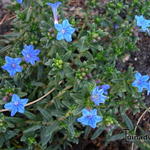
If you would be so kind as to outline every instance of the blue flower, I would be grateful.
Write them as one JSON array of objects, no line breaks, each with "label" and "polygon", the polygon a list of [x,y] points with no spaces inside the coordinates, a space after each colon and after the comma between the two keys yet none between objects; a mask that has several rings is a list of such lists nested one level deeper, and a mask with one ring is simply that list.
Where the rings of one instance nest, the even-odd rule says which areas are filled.
[{"label": "blue flower", "polygon": [[97,115],[97,110],[95,109],[91,110],[89,109],[83,109],[82,111],[82,115],[84,115],[76,120],[84,125],[88,125],[93,128],[96,128],[96,124],[101,121],[102,121],[103,118],[102,117]]},{"label": "blue flower", "polygon": [[21,72],[22,70],[22,66],[21,68],[20,64],[22,60],[21,58],[12,58],[8,56],[5,57],[6,64],[2,66],[2,69],[7,70],[5,71],[9,72],[10,76],[14,76],[16,73],[17,72]]},{"label": "blue flower", "polygon": [[146,87],[145,87],[147,91],[147,95],[149,95],[150,93],[150,81],[148,82],[147,83]]},{"label": "blue flower", "polygon": [[32,64],[33,66],[35,63],[35,61],[39,61],[40,60],[39,57],[36,56],[40,53],[40,50],[36,49],[35,50],[33,45],[25,45],[23,50],[22,51],[22,55],[24,56],[24,60],[28,63]]},{"label": "blue flower", "polygon": [[70,24],[67,19],[65,19],[62,24],[55,24],[55,28],[56,28],[58,32],[57,37],[56,39],[59,40],[63,40],[64,38],[67,42],[71,42],[72,40],[72,39],[71,35],[75,32],[75,28],[72,28]]},{"label": "blue flower", "polygon": [[54,23],[57,24],[58,24],[58,18],[57,9],[61,3],[62,2],[58,2],[54,3],[47,3],[47,6],[48,4],[51,8],[53,13],[54,19]]},{"label": "blue flower", "polygon": [[20,97],[18,95],[14,94],[13,93],[11,102],[8,103],[4,105],[4,108],[7,109],[11,111],[11,116],[13,116],[17,113],[16,112],[24,113],[25,108],[24,110],[24,108],[28,101],[28,99],[20,99]]},{"label": "blue flower", "polygon": [[99,87],[104,90],[104,94],[108,94],[108,89],[110,89],[110,85],[106,84],[107,85],[103,85]]},{"label": "blue flower", "polygon": [[23,2],[23,0],[15,0],[20,4],[24,3]]},{"label": "blue flower", "polygon": [[148,75],[144,75],[142,76],[138,71],[135,75],[135,80],[132,84],[132,86],[137,87],[139,92],[142,92],[143,88],[146,88],[147,86],[147,81],[149,80],[149,76]]},{"label": "blue flower", "polygon": [[144,15],[138,16],[136,14],[135,18],[137,23],[137,26],[141,27],[141,31],[144,32],[149,32],[148,26],[149,28],[150,26],[150,20],[145,19],[143,16]]},{"label": "blue flower", "polygon": [[104,103],[107,98],[108,100],[108,97],[102,94],[104,94],[104,89],[100,89],[99,85],[98,87],[97,85],[92,91],[91,96],[91,100],[97,105],[101,104],[99,103]]}]

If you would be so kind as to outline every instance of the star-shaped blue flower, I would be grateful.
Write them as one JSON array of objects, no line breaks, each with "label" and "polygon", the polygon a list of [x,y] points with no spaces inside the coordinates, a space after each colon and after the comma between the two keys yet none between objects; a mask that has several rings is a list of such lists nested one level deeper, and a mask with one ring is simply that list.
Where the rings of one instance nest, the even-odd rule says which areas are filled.
[{"label": "star-shaped blue flower", "polygon": [[149,32],[149,29],[148,29],[150,26],[150,20],[145,19],[143,16],[144,15],[138,16],[136,14],[135,18],[137,23],[137,26],[141,27],[141,31],[144,32]]},{"label": "star-shaped blue flower", "polygon": [[132,84],[132,86],[137,87],[139,92],[142,92],[143,89],[147,87],[147,83],[149,83],[147,81],[149,80],[149,76],[148,75],[144,75],[142,76],[138,71],[135,75],[135,80]]},{"label": "star-shaped blue flower", "polygon": [[97,105],[101,104],[99,103],[104,103],[107,98],[108,100],[108,97],[104,95],[102,94],[104,94],[104,90],[102,89],[98,86],[97,86],[92,90],[91,95],[91,100]]},{"label": "star-shaped blue flower", "polygon": [[6,64],[2,66],[2,69],[7,70],[5,71],[9,72],[10,76],[14,76],[16,73],[17,72],[21,72],[22,70],[22,66],[21,68],[20,64],[22,60],[21,58],[12,58],[8,56],[5,57]]},{"label": "star-shaped blue flower", "polygon": [[62,2],[57,1],[59,2],[53,3],[47,3],[47,6],[48,4],[51,8],[53,13],[54,19],[54,24],[58,24],[58,15],[57,10],[59,6],[61,3]]},{"label": "star-shaped blue flower", "polygon": [[8,103],[4,105],[4,108],[10,110],[11,112],[11,116],[14,116],[17,112],[24,113],[25,109],[24,108],[28,101],[28,99],[20,99],[20,97],[18,95],[14,94],[13,93],[11,102]]},{"label": "star-shaped blue flower", "polygon": [[15,0],[20,4],[24,3],[23,2],[23,0]]},{"label": "star-shaped blue flower", "polygon": [[75,28],[72,27],[70,23],[69,23],[67,19],[66,19],[61,23],[63,24],[55,24],[55,28],[57,29],[58,33],[56,38],[57,40],[61,40],[65,39],[67,42],[71,42],[72,40],[72,35],[75,31]]},{"label": "star-shaped blue flower", "polygon": [[39,61],[40,60],[39,57],[36,56],[40,53],[40,50],[36,49],[35,50],[33,45],[25,45],[23,50],[22,51],[22,55],[24,56],[24,60],[28,63],[32,64],[33,66],[35,63],[35,61]]},{"label": "star-shaped blue flower", "polygon": [[97,110],[95,109],[92,110],[88,109],[84,109],[83,108],[82,113],[83,116],[77,119],[77,121],[84,125],[87,125],[93,128],[96,128],[96,124],[101,121],[102,121],[103,118],[102,117],[97,115]]},{"label": "star-shaped blue flower", "polygon": [[104,90],[104,94],[106,94],[107,96],[108,92],[108,89],[110,89],[110,85],[106,84],[99,87]]}]

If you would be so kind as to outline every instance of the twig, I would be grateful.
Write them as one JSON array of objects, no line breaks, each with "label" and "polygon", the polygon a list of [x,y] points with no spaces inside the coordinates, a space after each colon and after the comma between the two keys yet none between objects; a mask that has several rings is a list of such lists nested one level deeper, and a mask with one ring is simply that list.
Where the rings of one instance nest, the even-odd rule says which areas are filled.
[{"label": "twig", "polygon": [[[46,93],[46,94],[39,98],[31,102],[26,104],[25,106],[29,106],[40,101],[46,97],[50,94],[55,90],[57,89],[55,88],[52,89]],[[4,112],[9,111],[8,109],[1,109],[0,112]],[[60,85],[63,81],[60,81],[59,84]]]},{"label": "twig", "polygon": [[0,22],[0,25],[3,24],[3,23],[7,17],[8,15],[8,14],[4,16]]},{"label": "twig", "polygon": [[[8,16],[10,16],[8,14],[4,16],[0,22],[0,26],[1,25],[7,21],[11,20],[12,19],[16,18],[16,15],[13,16],[9,18]],[[7,20],[7,18],[8,18],[8,19]]]},{"label": "twig", "polygon": [[66,91],[67,90],[73,87],[71,86],[67,86],[67,87],[63,89],[63,90],[58,93],[58,95],[56,95],[49,103],[48,102],[44,108],[46,108],[54,103],[54,99],[56,99],[58,97],[62,96]]},{"label": "twig", "polygon": [[41,97],[31,102],[26,104],[25,106],[29,106],[40,101],[46,97],[50,94],[56,89],[54,88],[52,89],[44,95]]},{"label": "twig", "polygon": [[[136,126],[134,130],[135,135],[136,133],[136,131],[139,124],[143,117],[150,109],[150,107],[146,109],[142,114],[138,120]],[[134,150],[134,143],[132,143],[131,150]]]}]

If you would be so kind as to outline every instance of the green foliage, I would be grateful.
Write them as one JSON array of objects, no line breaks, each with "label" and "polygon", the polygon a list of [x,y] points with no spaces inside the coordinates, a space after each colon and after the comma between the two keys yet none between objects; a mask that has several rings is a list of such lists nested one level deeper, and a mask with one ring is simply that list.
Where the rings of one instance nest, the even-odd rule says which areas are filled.
[{"label": "green foliage", "polygon": [[[65,1],[59,10],[61,15],[62,20],[67,17],[77,30],[73,37],[73,42],[69,43],[55,40],[56,32],[53,24],[52,13],[46,4],[47,0],[25,0],[22,6],[15,3],[8,7],[16,13],[16,17],[13,21],[13,32],[2,36],[5,41],[2,47],[0,45],[0,65],[4,65],[4,56],[8,55],[12,57],[21,56],[21,52],[24,44],[32,44],[37,48],[41,50],[40,56],[40,61],[33,66],[22,64],[24,69],[22,73],[18,73],[14,78],[10,78],[7,72],[0,70],[1,74],[0,81],[0,109],[6,102],[2,100],[6,95],[9,101],[11,93],[16,93],[21,97],[28,97],[30,102],[42,96],[54,87],[55,91],[41,101],[30,106],[26,107],[26,111],[24,115],[18,114],[14,117],[9,117],[8,111],[0,115],[0,148],[17,149],[60,150],[64,149],[72,143],[78,143],[80,136],[84,133],[85,137],[91,136],[92,140],[101,135],[103,131],[107,131],[108,127],[113,125],[115,128],[111,128],[106,137],[106,145],[111,141],[119,140],[125,138],[122,129],[127,128],[132,131],[135,125],[126,113],[129,110],[133,111],[133,115],[145,106],[142,103],[142,97],[132,85],[134,72],[133,68],[129,68],[123,72],[117,71],[116,64],[117,60],[122,58],[128,53],[137,49],[136,45],[137,39],[132,32],[135,25],[134,16],[138,14],[142,14],[149,17],[148,10],[150,2],[145,0],[141,1],[134,0],[130,2],[122,0],[113,0],[104,5],[94,0],[85,2],[86,9],[82,8],[83,14],[76,15],[75,12],[71,13],[69,9],[67,11],[63,8],[68,7],[68,1]],[[81,110],[86,107],[95,108],[93,103],[90,99],[90,95],[91,89],[96,85],[95,80],[101,80],[100,85],[108,83],[111,87],[109,94],[109,98],[106,103],[96,107],[98,111],[103,117],[103,122],[98,124],[98,128],[94,131],[88,128],[84,129],[76,120],[80,115]],[[122,132],[113,136],[113,133],[118,126]],[[98,10],[102,10],[101,14]],[[116,24],[119,28],[115,28]],[[60,80],[63,83],[59,84]]]}]

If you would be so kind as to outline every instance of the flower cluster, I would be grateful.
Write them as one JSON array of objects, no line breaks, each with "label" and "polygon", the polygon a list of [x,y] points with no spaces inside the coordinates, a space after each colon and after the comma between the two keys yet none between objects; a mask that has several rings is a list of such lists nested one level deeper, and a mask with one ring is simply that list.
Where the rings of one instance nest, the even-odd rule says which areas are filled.
[{"label": "flower cluster", "polygon": [[136,15],[135,17],[137,24],[138,27],[141,27],[141,31],[143,32],[147,32],[150,33],[149,26],[150,28],[150,20],[145,19],[143,16],[144,15],[138,16]]},{"label": "flower cluster", "polygon": [[[102,119],[102,116],[98,116],[97,114],[97,110],[95,109],[91,110],[93,109],[88,109],[84,108],[82,111],[82,115],[84,115],[76,120],[84,125],[88,125],[93,128],[96,128],[96,124],[101,121],[102,121],[103,117]],[[108,89],[111,87],[108,85],[103,85],[101,86],[97,86],[92,90],[91,95],[91,100],[96,104],[94,105],[99,105],[100,103],[104,103],[107,98],[108,100],[108,97],[104,95],[107,95],[108,93]]]},{"label": "flower cluster", "polygon": [[142,92],[144,89],[147,90],[147,94],[149,95],[150,91],[150,80],[149,82],[150,77],[147,75],[142,75],[138,72],[136,73],[135,74],[135,79],[133,83],[132,82],[132,86],[137,87],[139,92]]},{"label": "flower cluster", "polygon": [[57,31],[58,31],[56,39],[59,40],[66,40],[67,42],[71,42],[72,40],[72,35],[75,31],[75,28],[72,27],[68,20],[68,19],[63,20],[62,24],[59,24],[58,21],[58,15],[57,10],[61,3],[62,2],[57,2],[55,3],[47,3],[47,5],[51,7],[53,13],[54,19],[54,26]]},{"label": "flower cluster", "polygon": [[20,65],[20,64],[22,61],[23,60],[26,62],[32,64],[30,65],[34,65],[35,63],[35,61],[39,61],[39,57],[36,56],[40,53],[40,50],[38,50],[34,49],[34,46],[32,45],[25,45],[23,50],[22,51],[23,59],[20,58],[14,58],[7,56],[5,57],[5,61],[6,61],[5,65],[2,66],[2,69],[6,70],[10,75],[11,77],[16,76],[14,75],[18,72],[22,72],[23,69]]}]

